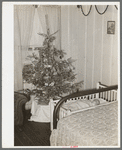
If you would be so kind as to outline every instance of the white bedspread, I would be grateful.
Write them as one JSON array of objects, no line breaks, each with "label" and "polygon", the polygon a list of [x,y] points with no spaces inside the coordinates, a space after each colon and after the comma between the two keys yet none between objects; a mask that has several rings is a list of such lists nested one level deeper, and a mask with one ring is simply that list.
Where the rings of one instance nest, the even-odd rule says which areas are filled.
[{"label": "white bedspread", "polygon": [[58,122],[57,130],[53,130],[51,135],[50,140],[51,146],[117,146],[118,144],[118,102],[111,102],[111,103],[104,105],[98,106],[98,107],[87,110],[74,114],[73,114],[62,119]]}]

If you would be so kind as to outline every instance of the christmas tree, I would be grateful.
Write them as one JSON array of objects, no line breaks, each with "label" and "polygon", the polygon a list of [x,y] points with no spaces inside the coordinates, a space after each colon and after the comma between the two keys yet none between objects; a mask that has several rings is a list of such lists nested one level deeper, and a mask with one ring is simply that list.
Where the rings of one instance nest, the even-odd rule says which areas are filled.
[{"label": "christmas tree", "polygon": [[65,60],[64,57],[66,54],[63,50],[59,50],[53,45],[53,41],[56,39],[54,35],[55,34],[59,31],[52,34],[51,35],[49,30],[48,28],[47,33],[48,34],[38,33],[39,35],[44,37],[43,47],[36,47],[35,50],[38,50],[39,54],[38,56],[33,53],[32,56],[28,56],[32,61],[32,63],[24,66],[23,69],[23,79],[28,83],[32,83],[35,87],[33,90],[34,93],[35,91],[36,96],[39,97],[39,102],[43,100],[44,101],[48,103],[50,99],[50,98],[54,98],[57,96],[61,97],[64,93],[70,93],[76,91],[82,86],[83,82],[84,81],[82,81],[78,83],[73,83],[76,77],[76,74],[74,73],[75,69],[75,67],[71,64],[75,61],[71,59],[73,58],[69,58]]}]

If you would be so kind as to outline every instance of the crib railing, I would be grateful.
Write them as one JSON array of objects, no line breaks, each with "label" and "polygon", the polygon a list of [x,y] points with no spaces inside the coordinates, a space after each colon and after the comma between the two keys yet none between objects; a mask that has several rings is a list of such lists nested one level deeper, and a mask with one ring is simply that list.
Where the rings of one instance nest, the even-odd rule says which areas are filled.
[{"label": "crib railing", "polygon": [[[103,99],[110,102],[113,101],[117,100],[117,90],[113,89],[115,90],[106,91],[100,92],[99,91],[98,98],[102,98]],[[105,85],[100,83],[100,82],[96,84],[98,84],[97,87],[99,89],[107,88],[108,86]]]},{"label": "crib railing", "polygon": [[[58,120],[61,118],[59,117],[63,117],[60,115],[66,116],[65,115],[66,114],[64,113],[69,113],[67,111],[65,112],[63,109],[63,113],[62,111],[63,114],[61,114],[61,108],[62,104],[65,102],[73,100],[83,99],[87,98],[88,99],[101,98],[107,101],[116,101],[117,99],[117,93],[118,85],[112,86],[107,87],[107,86],[100,84],[99,87],[99,89],[95,89],[82,91],[75,93],[69,95],[64,97],[59,101],[58,102],[55,107],[54,109],[53,116],[53,129],[56,129]],[[59,112],[60,109],[60,114]]]},{"label": "crib railing", "polygon": [[[112,91],[107,91],[99,93],[96,93],[88,95],[77,97],[69,99],[66,101],[64,103],[72,101],[81,100],[85,100],[85,99],[89,100],[97,98],[99,98],[103,100],[111,102],[112,101],[116,101],[117,99],[117,90],[110,90]],[[72,115],[71,114],[75,112],[72,112],[70,111],[72,110],[68,110],[64,108],[60,107],[59,120],[62,118],[63,118],[68,115]],[[105,86],[99,86],[99,89],[101,89],[105,88]],[[78,112],[80,111],[78,110],[77,112],[76,110],[75,113]]]}]

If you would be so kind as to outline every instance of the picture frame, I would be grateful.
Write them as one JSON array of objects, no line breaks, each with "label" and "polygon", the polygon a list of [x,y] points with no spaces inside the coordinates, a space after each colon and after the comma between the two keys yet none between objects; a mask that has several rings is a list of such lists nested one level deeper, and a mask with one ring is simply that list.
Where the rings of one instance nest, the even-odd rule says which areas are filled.
[{"label": "picture frame", "polygon": [[107,24],[107,34],[115,34],[115,21],[108,21]]}]

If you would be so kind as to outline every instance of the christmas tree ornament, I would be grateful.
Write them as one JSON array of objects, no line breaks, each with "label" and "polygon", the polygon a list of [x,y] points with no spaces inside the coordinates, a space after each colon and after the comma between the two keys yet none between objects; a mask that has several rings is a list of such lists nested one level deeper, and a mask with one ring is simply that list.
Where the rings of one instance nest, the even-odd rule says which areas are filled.
[{"label": "christmas tree ornament", "polygon": [[45,86],[48,86],[48,83],[45,83]]},{"label": "christmas tree ornament", "polygon": [[54,72],[53,75],[57,75],[57,72]]},{"label": "christmas tree ornament", "polygon": [[54,56],[55,61],[59,62],[60,64],[62,61],[62,56],[60,55],[58,56]]},{"label": "christmas tree ornament", "polygon": [[48,85],[50,86],[54,86],[54,82],[53,82]]},{"label": "christmas tree ornament", "polygon": [[45,76],[43,77],[45,80],[49,78],[49,76]]},{"label": "christmas tree ornament", "polygon": [[44,62],[48,62],[48,61],[45,57],[43,60]]},{"label": "christmas tree ornament", "polygon": [[45,68],[51,68],[53,66],[49,65],[44,65]]}]

